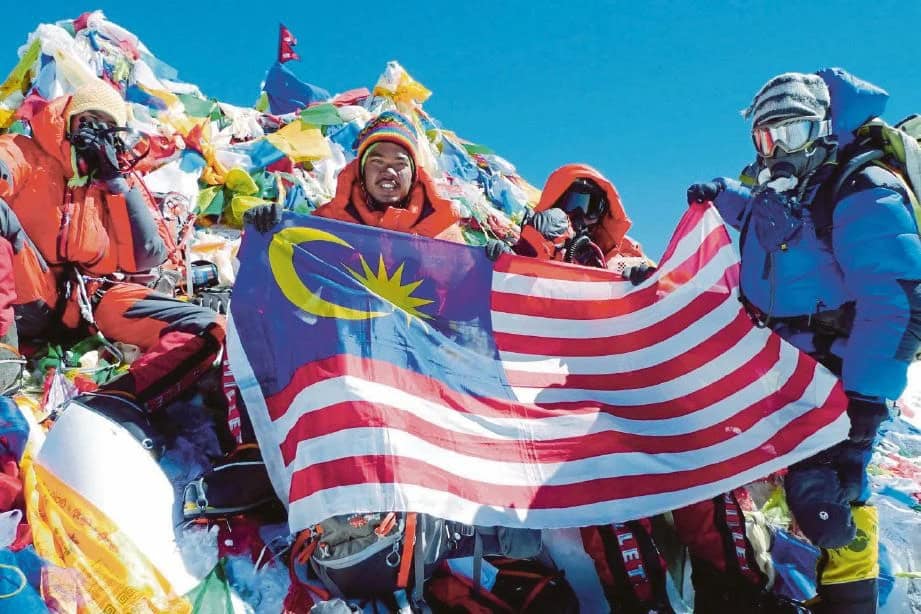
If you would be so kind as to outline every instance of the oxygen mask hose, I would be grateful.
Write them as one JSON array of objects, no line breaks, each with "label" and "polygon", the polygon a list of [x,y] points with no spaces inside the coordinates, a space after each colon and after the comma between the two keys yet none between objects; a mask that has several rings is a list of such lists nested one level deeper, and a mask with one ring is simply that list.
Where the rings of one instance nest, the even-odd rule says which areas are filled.
[{"label": "oxygen mask hose", "polygon": [[605,268],[604,263],[604,256],[600,249],[591,239],[587,233],[581,233],[568,242],[564,255],[565,262],[577,264],[585,266],[593,266],[599,268]]}]

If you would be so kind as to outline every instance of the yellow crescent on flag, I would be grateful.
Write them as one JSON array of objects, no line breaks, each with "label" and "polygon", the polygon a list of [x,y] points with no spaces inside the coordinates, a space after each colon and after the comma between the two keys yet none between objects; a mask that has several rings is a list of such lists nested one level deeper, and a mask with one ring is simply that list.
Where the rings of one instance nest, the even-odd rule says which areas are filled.
[{"label": "yellow crescent on flag", "polygon": [[349,243],[331,233],[317,229],[301,227],[290,227],[275,234],[268,248],[269,263],[275,279],[284,296],[296,306],[307,312],[318,316],[351,320],[362,320],[389,315],[389,312],[367,311],[350,308],[325,300],[313,292],[302,282],[295,269],[293,261],[294,245],[302,243],[316,241],[325,241],[354,249]]}]

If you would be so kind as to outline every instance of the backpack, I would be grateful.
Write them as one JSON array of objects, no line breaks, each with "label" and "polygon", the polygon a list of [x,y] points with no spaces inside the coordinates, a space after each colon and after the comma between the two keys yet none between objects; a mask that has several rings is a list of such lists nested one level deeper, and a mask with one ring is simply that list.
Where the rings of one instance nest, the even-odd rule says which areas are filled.
[{"label": "backpack", "polygon": [[292,568],[297,576],[304,578],[307,565],[333,596],[343,598],[357,598],[386,596],[409,586],[417,540],[436,551],[440,545],[437,541],[444,529],[423,515],[412,513],[390,512],[386,513],[362,513],[334,516],[299,533],[292,548]]},{"label": "backpack", "polygon": [[364,598],[395,597],[400,611],[410,611],[410,604],[424,611],[423,583],[443,559],[471,556],[481,561],[485,555],[500,555],[524,558],[537,556],[541,548],[540,530],[476,527],[413,512],[377,512],[334,516],[298,533],[291,551],[292,576],[304,581],[311,571],[336,598]]},{"label": "backpack", "polygon": [[426,601],[434,611],[454,614],[531,613],[551,612],[561,614],[575,614],[579,612],[579,603],[575,593],[562,572],[548,568],[533,560],[501,557],[486,557],[482,562],[481,584],[475,583],[465,565],[454,565],[455,561],[470,562],[465,559],[446,560],[436,569],[425,588]]},{"label": "backpack", "polygon": [[833,209],[841,192],[856,175],[870,164],[878,165],[893,173],[905,189],[917,227],[921,232],[921,142],[921,115],[914,114],[891,126],[879,118],[872,119],[856,129],[856,140],[845,148],[842,154],[843,160],[830,180],[831,188],[819,197],[819,207],[813,207],[817,230],[831,227]]}]

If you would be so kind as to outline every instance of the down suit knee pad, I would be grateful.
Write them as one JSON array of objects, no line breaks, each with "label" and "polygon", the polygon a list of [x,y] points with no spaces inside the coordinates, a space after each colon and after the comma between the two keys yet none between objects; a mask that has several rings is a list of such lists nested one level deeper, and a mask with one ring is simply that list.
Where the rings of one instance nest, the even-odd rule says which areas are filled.
[{"label": "down suit knee pad", "polygon": [[849,545],[856,537],[856,528],[852,517],[851,506],[840,482],[837,470],[829,464],[811,464],[801,463],[790,468],[785,480],[785,486],[787,502],[800,529],[813,544],[824,549],[840,548]]},{"label": "down suit knee pad", "polygon": [[856,528],[856,537],[844,547],[829,549],[824,552],[820,561],[818,571],[819,584],[824,585],[842,584],[867,580],[874,580],[879,576],[878,549],[878,512],[875,507],[867,505],[853,506],[852,513]]},{"label": "down suit knee pad", "polygon": [[817,589],[819,600],[812,610],[817,614],[867,614],[876,612],[879,592],[878,583],[879,568],[878,515],[876,507],[861,505],[853,507],[853,516],[856,526],[856,538],[844,547],[824,550],[817,566],[818,585]]}]

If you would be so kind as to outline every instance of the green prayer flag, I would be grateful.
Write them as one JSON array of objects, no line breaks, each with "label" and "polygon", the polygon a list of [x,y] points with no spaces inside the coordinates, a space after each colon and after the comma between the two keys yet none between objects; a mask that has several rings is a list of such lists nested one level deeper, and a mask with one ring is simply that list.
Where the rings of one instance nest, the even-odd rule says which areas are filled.
[{"label": "green prayer flag", "polygon": [[257,111],[263,112],[267,112],[269,108],[269,102],[267,93],[263,91],[260,95],[255,104],[254,107]]},{"label": "green prayer flag", "polygon": [[473,143],[463,143],[463,146],[468,153],[472,155],[476,154],[485,155],[489,155],[494,154],[494,151],[489,148],[485,146]]},{"label": "green prayer flag", "polygon": [[224,614],[234,611],[226,575],[225,566],[226,559],[222,558],[212,570],[202,581],[199,585],[190,591],[185,596],[191,604],[193,614]]},{"label": "green prayer flag", "polygon": [[199,215],[213,215],[218,216],[222,213],[224,206],[224,199],[223,186],[211,186],[200,191],[197,200],[197,207]]},{"label": "green prayer flag", "polygon": [[188,115],[194,117],[210,117],[216,105],[215,101],[208,99],[203,99],[196,96],[185,94],[178,94],[178,97],[182,103]]},{"label": "green prayer flag", "polygon": [[337,108],[332,103],[324,103],[302,110],[300,117],[302,122],[314,126],[319,126],[338,125],[344,123]]}]

